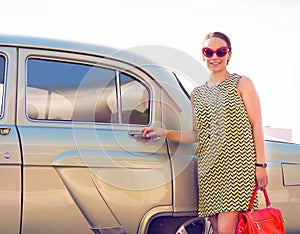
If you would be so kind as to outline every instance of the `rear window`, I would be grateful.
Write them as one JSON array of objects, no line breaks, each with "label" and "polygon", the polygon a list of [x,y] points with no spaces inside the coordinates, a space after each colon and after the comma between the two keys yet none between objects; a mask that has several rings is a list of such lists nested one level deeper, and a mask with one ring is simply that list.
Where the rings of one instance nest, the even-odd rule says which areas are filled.
[{"label": "rear window", "polygon": [[30,119],[76,121],[95,122],[111,122],[111,112],[107,105],[107,99],[110,98],[113,103],[116,103],[115,76],[115,71],[82,64],[36,59],[29,59],[27,65],[27,103],[28,115]]}]

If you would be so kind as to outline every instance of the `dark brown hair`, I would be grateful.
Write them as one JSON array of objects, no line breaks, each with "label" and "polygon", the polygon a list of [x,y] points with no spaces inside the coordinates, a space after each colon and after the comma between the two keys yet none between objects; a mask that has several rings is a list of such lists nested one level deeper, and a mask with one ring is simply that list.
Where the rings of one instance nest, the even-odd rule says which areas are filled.
[{"label": "dark brown hair", "polygon": [[232,50],[231,43],[231,42],[228,36],[227,37],[224,33],[218,32],[212,32],[210,33],[204,38],[203,43],[204,45],[204,41],[205,41],[211,38],[216,37],[221,39],[225,41],[229,50],[231,51]]}]

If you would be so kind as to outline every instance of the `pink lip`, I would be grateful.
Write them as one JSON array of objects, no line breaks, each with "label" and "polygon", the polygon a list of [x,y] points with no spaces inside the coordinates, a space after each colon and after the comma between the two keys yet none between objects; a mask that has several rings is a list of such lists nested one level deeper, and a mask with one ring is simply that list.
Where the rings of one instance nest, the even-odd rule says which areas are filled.
[{"label": "pink lip", "polygon": [[215,66],[219,65],[220,64],[222,63],[220,62],[211,62],[210,65]]}]

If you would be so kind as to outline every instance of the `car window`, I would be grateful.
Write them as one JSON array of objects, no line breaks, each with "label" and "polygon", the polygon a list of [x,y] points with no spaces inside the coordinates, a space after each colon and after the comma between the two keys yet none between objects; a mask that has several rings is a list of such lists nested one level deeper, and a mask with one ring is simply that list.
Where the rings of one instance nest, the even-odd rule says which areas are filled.
[{"label": "car window", "polygon": [[149,121],[149,90],[142,82],[130,75],[113,70],[96,66],[66,62],[48,60],[33,58],[27,60],[27,114],[30,119],[41,120],[55,120],[110,123],[139,124],[146,125]]},{"label": "car window", "polygon": [[0,116],[2,116],[3,110],[2,104],[3,102],[3,91],[5,76],[5,61],[6,61],[4,56],[2,55],[0,55]]},{"label": "car window", "polygon": [[112,111],[108,106],[107,101],[109,96],[111,101],[116,103],[115,71],[90,65],[72,63],[38,59],[29,59],[27,62],[27,111],[28,117],[32,119],[51,120],[83,121],[88,122],[99,122],[110,123]]},{"label": "car window", "polygon": [[133,124],[139,124],[144,125],[148,124],[149,120],[149,92],[145,85],[144,85],[139,81],[128,75],[121,72],[120,77],[121,90],[122,112],[122,123]]}]

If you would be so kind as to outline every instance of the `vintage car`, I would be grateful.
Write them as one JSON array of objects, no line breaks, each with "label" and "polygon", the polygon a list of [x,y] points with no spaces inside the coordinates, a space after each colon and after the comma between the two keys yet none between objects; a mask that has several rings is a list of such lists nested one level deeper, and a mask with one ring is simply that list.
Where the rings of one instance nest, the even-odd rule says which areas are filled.
[{"label": "vintage car", "polygon": [[[195,155],[197,144],[181,144],[160,138],[143,138],[140,133],[141,128],[148,125],[156,125],[179,130],[190,130],[192,115],[189,98],[176,74],[168,68],[134,53],[100,46],[57,40],[1,35],[0,40],[0,143],[0,176],[1,183],[0,194],[0,221],[1,233],[76,233],[161,234],[210,233],[209,223],[205,218],[197,216],[197,159]],[[300,212],[300,145],[271,141],[267,141],[268,172],[270,176],[269,195],[273,205],[281,209],[286,222],[286,229],[288,233],[300,232],[299,216]]]},{"label": "vintage car", "polygon": [[174,74],[146,59],[128,52],[104,47],[77,43],[36,38],[9,36],[0,36],[0,63],[1,99],[0,138],[1,145],[0,170],[1,179],[0,198],[0,221],[1,233],[155,233],[204,233],[207,226],[204,218],[197,217],[197,190],[195,144],[181,145],[158,138],[147,139],[141,138],[140,131],[143,126],[154,124],[163,124],[168,128],[191,129],[191,112],[188,98],[184,93]]}]

